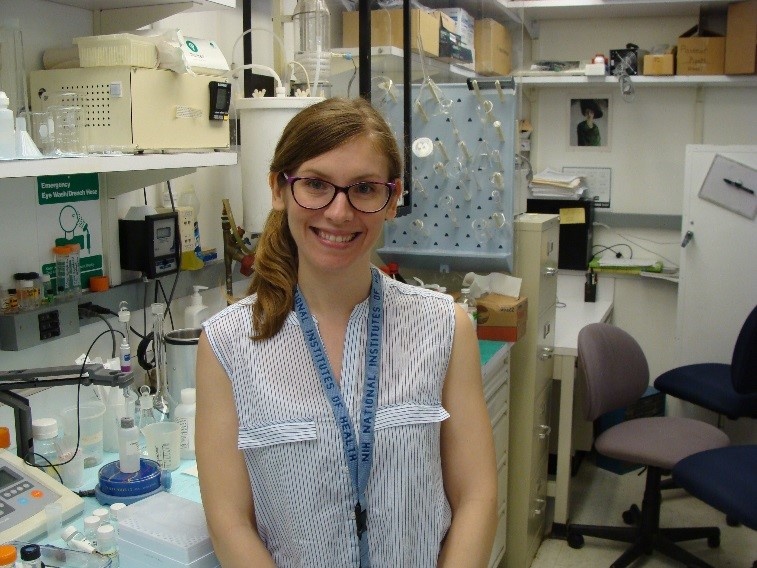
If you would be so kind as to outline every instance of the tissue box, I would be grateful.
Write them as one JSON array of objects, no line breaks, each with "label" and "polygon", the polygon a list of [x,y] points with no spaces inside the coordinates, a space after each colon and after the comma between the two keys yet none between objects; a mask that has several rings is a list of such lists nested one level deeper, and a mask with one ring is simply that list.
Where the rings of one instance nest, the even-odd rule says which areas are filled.
[{"label": "tissue box", "polygon": [[478,320],[477,333],[479,339],[495,340],[513,342],[523,337],[526,333],[527,313],[527,298],[523,296],[516,298],[493,293],[489,293],[477,299]]}]

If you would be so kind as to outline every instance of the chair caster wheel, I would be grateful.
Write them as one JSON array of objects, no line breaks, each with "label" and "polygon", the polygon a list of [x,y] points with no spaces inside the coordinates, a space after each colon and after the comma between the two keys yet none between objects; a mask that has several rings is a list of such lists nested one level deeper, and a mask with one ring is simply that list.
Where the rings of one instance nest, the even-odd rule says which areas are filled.
[{"label": "chair caster wheel", "polygon": [[567,534],[566,540],[567,539],[568,546],[574,549],[581,549],[584,545],[584,539],[582,535],[571,532],[569,528]]},{"label": "chair caster wheel", "polygon": [[622,518],[624,523],[628,525],[633,525],[638,524],[640,518],[641,512],[637,505],[633,504],[630,508],[622,513]]},{"label": "chair caster wheel", "polygon": [[709,548],[718,548],[720,545],[720,535],[709,537],[707,539],[707,544]]},{"label": "chair caster wheel", "polygon": [[[736,527],[740,526],[741,523],[735,518],[729,515],[726,515],[726,522],[728,526],[732,527]],[[757,568],[757,567],[753,567],[753,568]]]}]

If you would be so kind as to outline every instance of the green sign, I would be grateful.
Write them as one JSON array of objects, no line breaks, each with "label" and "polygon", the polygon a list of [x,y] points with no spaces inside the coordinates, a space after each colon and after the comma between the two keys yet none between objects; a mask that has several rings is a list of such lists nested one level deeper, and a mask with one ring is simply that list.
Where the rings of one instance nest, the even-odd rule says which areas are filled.
[{"label": "green sign", "polygon": [[98,201],[100,196],[98,173],[46,176],[37,177],[38,203],[42,205],[87,201]]}]

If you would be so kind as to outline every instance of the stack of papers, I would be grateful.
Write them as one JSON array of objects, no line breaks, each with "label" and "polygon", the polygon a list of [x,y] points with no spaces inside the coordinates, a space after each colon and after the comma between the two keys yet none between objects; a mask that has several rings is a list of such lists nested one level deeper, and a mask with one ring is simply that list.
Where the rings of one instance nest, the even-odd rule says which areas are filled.
[{"label": "stack of papers", "polygon": [[535,175],[528,186],[534,198],[580,199],[587,188],[583,177],[574,174],[559,172],[548,168]]}]

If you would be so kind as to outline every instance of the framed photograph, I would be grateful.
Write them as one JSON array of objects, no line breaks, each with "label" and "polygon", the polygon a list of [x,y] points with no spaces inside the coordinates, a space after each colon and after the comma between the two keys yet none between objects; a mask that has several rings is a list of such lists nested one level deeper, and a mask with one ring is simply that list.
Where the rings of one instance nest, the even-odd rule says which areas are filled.
[{"label": "framed photograph", "polygon": [[569,96],[568,100],[569,124],[569,148],[576,150],[597,150],[608,151],[610,147],[610,135],[612,111],[611,98],[609,94],[600,95],[596,97],[590,97],[583,93],[582,94]]}]

